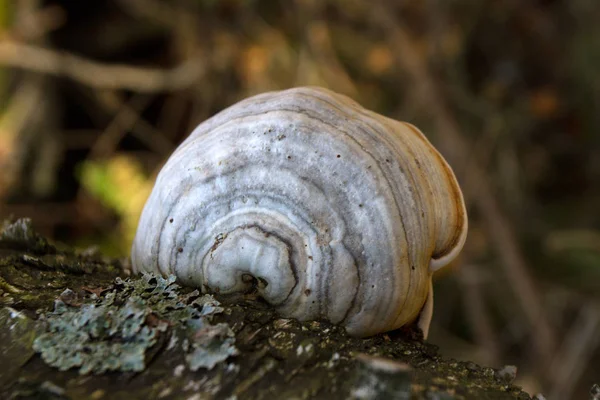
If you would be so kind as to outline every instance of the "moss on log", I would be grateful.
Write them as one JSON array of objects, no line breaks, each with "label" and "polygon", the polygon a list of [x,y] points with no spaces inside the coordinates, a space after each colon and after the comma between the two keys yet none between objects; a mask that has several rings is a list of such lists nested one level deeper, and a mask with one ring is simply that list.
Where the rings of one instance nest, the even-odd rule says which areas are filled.
[{"label": "moss on log", "polygon": [[322,322],[301,323],[280,317],[263,303],[249,295],[226,298],[208,296],[179,286],[171,280],[152,276],[128,277],[120,262],[96,255],[57,249],[32,231],[28,221],[5,222],[0,238],[0,355],[3,367],[0,373],[0,398],[17,399],[314,399],[530,399],[529,395],[510,383],[510,379],[491,368],[443,358],[434,346],[421,340],[419,331],[410,328],[365,339],[350,338],[341,328]]}]

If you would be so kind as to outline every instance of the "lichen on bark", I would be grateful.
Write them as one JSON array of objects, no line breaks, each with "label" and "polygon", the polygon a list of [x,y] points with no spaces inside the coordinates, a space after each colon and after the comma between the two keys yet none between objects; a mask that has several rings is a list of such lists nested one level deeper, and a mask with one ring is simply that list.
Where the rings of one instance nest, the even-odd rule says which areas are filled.
[{"label": "lichen on bark", "polygon": [[99,295],[93,293],[85,298],[79,298],[71,289],[66,289],[55,302],[53,311],[45,314],[43,324],[47,330],[37,336],[32,346],[47,364],[63,371],[77,367],[80,374],[101,374],[109,371],[142,372],[147,366],[146,354],[169,329],[172,342],[180,336],[180,351],[192,350],[185,356],[189,366],[194,371],[201,367],[211,368],[218,363],[237,353],[234,344],[233,332],[224,324],[210,324],[213,315],[223,310],[211,295],[201,295],[197,290],[187,294],[180,293],[174,279],[144,274],[140,279],[133,280],[116,278],[113,286]]}]

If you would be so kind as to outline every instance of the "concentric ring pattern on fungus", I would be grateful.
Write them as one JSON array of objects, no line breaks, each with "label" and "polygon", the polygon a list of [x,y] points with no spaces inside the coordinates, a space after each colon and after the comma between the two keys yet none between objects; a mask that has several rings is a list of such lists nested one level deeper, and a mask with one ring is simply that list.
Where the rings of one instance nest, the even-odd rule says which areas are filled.
[{"label": "concentric ring pattern on fungus", "polygon": [[431,273],[454,259],[464,244],[467,228],[467,218],[461,192],[451,168],[420,131],[410,124],[396,121],[367,110],[348,98],[320,88],[306,87],[262,94],[241,101],[199,125],[171,156],[159,174],[154,189],[144,208],[132,249],[132,264],[135,272],[147,271],[176,276],[181,283],[198,287],[205,291],[223,293],[253,290],[278,309],[281,315],[302,320],[325,319],[344,326],[351,335],[367,336],[397,328],[415,320],[431,295]]}]

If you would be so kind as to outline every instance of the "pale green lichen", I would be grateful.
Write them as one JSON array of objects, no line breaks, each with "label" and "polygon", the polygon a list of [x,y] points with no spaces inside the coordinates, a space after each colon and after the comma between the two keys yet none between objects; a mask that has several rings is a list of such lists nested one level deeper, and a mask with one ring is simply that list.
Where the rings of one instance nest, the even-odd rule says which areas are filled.
[{"label": "pale green lichen", "polygon": [[110,371],[142,371],[146,364],[146,353],[157,341],[161,334],[183,335],[189,339],[187,343],[190,353],[186,358],[192,371],[202,367],[210,369],[230,356],[236,354],[233,333],[226,324],[211,325],[210,321],[213,315],[223,310],[215,299],[209,295],[202,296],[196,291],[186,294],[180,294],[175,279],[149,275],[144,275],[136,280],[116,278],[113,290],[104,292],[103,296],[81,305],[70,305],[61,300],[56,300],[54,311],[46,315],[47,330],[35,339],[34,348],[46,363],[61,370],[77,368],[81,374],[93,373],[98,374]]},{"label": "pale green lichen", "polygon": [[49,331],[37,337],[34,343],[34,350],[41,353],[42,357],[46,363],[62,370],[78,367],[81,374],[92,373],[101,373],[112,370],[129,371],[142,371],[145,366],[145,351],[155,344],[159,331],[167,328],[165,323],[155,327],[148,326],[145,322],[151,311],[140,299],[131,297],[122,307],[115,307],[109,304],[96,304],[83,305],[78,308],[68,306],[58,299],[55,304],[55,310],[47,318]]},{"label": "pale green lichen", "polygon": [[191,370],[196,371],[200,368],[212,369],[216,365],[224,361],[230,356],[237,354],[237,350],[234,345],[235,340],[235,336],[232,330],[227,324],[220,323],[215,325],[208,325],[203,327],[196,331],[191,344],[193,351],[185,357]]}]

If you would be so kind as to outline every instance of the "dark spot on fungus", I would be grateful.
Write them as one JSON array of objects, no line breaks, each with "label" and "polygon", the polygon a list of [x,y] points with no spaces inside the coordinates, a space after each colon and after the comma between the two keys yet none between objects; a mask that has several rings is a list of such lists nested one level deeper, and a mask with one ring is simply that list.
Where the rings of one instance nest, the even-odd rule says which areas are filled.
[{"label": "dark spot on fungus", "polygon": [[358,205],[361,209],[363,206],[363,204],[361,203]]},{"label": "dark spot on fungus", "polygon": [[289,154],[287,157],[287,159],[291,159],[292,158]]},{"label": "dark spot on fungus", "polygon": [[413,264],[411,267],[412,270],[415,270],[415,266]]},{"label": "dark spot on fungus", "polygon": [[337,154],[337,158],[341,158],[341,155],[339,154]]},{"label": "dark spot on fungus", "polygon": [[313,257],[312,256],[308,256],[309,261],[310,260],[313,260]]},{"label": "dark spot on fungus", "polygon": [[259,277],[258,280],[258,287],[261,288],[266,288],[268,285],[268,281],[265,279],[261,277]]},{"label": "dark spot on fungus", "polygon": [[171,223],[173,223],[173,218],[170,218],[169,221]]},{"label": "dark spot on fungus", "polygon": [[176,250],[180,253],[184,252],[183,251],[183,248],[181,247],[180,247]]},{"label": "dark spot on fungus", "polygon": [[306,289],[304,292],[305,295],[308,296],[311,294],[311,290],[310,289]]},{"label": "dark spot on fungus", "polygon": [[261,277],[256,277],[249,273],[242,273],[241,278],[242,282],[250,286],[248,294],[249,293],[257,292],[255,291],[258,289],[263,289],[267,287],[269,283],[268,282],[265,278]]}]

